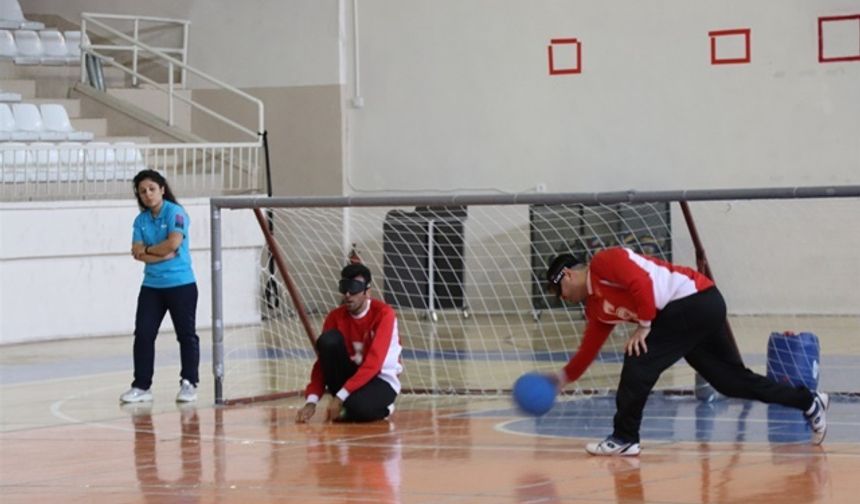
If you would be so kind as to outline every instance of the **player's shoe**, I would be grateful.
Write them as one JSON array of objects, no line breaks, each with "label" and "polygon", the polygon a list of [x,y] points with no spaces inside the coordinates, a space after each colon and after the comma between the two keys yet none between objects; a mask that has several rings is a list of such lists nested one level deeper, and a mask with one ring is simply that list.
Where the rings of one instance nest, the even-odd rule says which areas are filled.
[{"label": "player's shoe", "polygon": [[636,456],[640,454],[640,446],[638,442],[624,442],[610,436],[605,439],[597,443],[587,443],[586,450],[590,455],[607,456]]},{"label": "player's shoe", "polygon": [[195,386],[191,382],[186,379],[182,379],[180,383],[180,389],[176,397],[176,402],[193,402],[197,400],[197,390]]},{"label": "player's shoe", "polygon": [[823,441],[826,435],[827,428],[826,419],[826,411],[829,406],[829,394],[821,392],[815,392],[812,405],[804,414],[809,424],[812,431],[812,443],[819,446]]},{"label": "player's shoe", "polygon": [[131,403],[150,402],[154,399],[150,390],[145,390],[133,387],[127,391],[120,396],[120,403]]}]

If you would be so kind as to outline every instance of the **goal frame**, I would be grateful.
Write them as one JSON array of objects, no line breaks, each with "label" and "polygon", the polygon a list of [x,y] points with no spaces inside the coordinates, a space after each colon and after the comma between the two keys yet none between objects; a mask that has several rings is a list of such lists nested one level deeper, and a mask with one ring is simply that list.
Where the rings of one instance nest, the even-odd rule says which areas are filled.
[{"label": "goal frame", "polygon": [[[690,237],[695,247],[697,268],[706,275],[712,276],[706,254],[687,203],[694,202],[728,200],[762,200],[860,197],[860,185],[839,186],[785,187],[760,188],[647,191],[632,190],[608,192],[558,193],[419,195],[301,197],[215,197],[210,200],[211,278],[213,372],[216,404],[224,404],[224,341],[221,214],[223,210],[254,209],[262,233],[267,234],[267,224],[260,210],[266,208],[341,208],[345,211],[351,207],[400,207],[407,206],[452,207],[498,205],[589,205],[625,203],[677,203],[681,205]],[[281,274],[286,275],[286,266],[278,257],[278,253],[270,249]],[[293,392],[251,400],[266,400],[297,394]],[[293,300],[299,308],[301,301],[293,295]],[[697,380],[697,397],[701,387]],[[285,283],[290,284],[289,277],[284,277]]]}]

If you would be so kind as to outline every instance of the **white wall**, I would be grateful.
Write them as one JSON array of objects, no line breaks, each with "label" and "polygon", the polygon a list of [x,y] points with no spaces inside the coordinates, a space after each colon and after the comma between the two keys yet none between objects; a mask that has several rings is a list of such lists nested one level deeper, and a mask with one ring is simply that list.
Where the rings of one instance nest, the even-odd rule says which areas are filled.
[{"label": "white wall", "polygon": [[[132,223],[139,210],[133,200],[123,201],[85,202],[0,203],[0,344],[24,341],[133,333],[136,300],[143,274],[143,265],[130,257]],[[251,212],[223,212],[224,263],[230,266],[225,271],[224,297],[233,323],[248,323],[259,320],[257,267],[263,240]],[[197,320],[199,328],[211,327],[211,290],[209,250],[209,204],[207,199],[180,200],[192,221],[190,238],[193,264],[199,289]],[[162,331],[172,327],[167,316]]]},{"label": "white wall", "polygon": [[[700,2],[673,0],[599,2],[544,0],[362,0],[358,2],[361,108],[350,108],[354,88],[351,0],[199,0],[193,1],[21,0],[25,12],[61,14],[73,20],[83,11],[160,15],[191,19],[191,64],[238,87],[294,87],[344,84],[344,123],[330,122],[345,135],[344,194],[379,191],[474,190],[528,191],[543,183],[551,191],[728,187],[857,183],[860,178],[860,62],[818,63],[817,17],[860,13],[857,0],[779,0]],[[709,30],[747,28],[751,29],[751,64],[711,66]],[[552,38],[577,38],[582,42],[583,73],[576,75],[548,76],[547,47]],[[856,46],[852,24],[833,43]],[[311,157],[312,162],[328,163],[327,157]]]},{"label": "white wall", "polygon": [[[525,192],[544,182],[550,191],[578,191],[837,184],[860,183],[860,61],[819,64],[817,56],[817,17],[860,13],[857,0],[780,0],[700,2],[685,0],[630,1],[480,0],[363,0],[359,3],[360,85],[365,107],[346,111],[349,140],[348,178],[351,192],[491,189]],[[751,64],[711,66],[709,30],[751,28]],[[582,44],[582,74],[549,76],[546,48],[552,38],[578,38]],[[856,48],[856,25],[836,41]]]},{"label": "white wall", "polygon": [[[343,180],[327,176],[339,169],[329,156],[303,156],[294,164],[282,164],[283,171],[325,173],[333,186],[346,193],[500,190],[528,191],[543,183],[550,192],[840,184],[860,184],[860,62],[817,63],[817,17],[860,13],[857,0],[777,0],[702,2],[671,0],[597,2],[582,0],[362,0],[358,2],[361,108],[350,108],[353,91],[351,0],[193,0],[188,2],[116,0],[21,0],[25,12],[59,13],[73,19],[82,11],[134,13],[191,19],[191,64],[240,88],[344,85],[342,99],[344,122],[327,121],[344,139]],[[127,235],[135,207],[129,200],[93,219],[86,215],[93,203],[61,205],[60,218],[34,217],[45,208],[0,208],[0,342],[13,341],[25,328],[35,339],[57,334],[128,332],[141,271],[127,256]],[[710,65],[709,30],[751,28],[752,62],[744,65]],[[583,44],[583,73],[576,75],[548,76],[547,47],[551,38],[578,38]],[[756,300],[756,286],[744,284],[744,254],[729,254],[717,273],[732,270],[745,290],[731,293],[731,299]],[[208,278],[204,239],[192,236],[198,279]],[[730,245],[757,229],[725,229],[710,232]],[[839,278],[838,289],[827,294],[854,305],[853,289]],[[291,109],[278,112],[304,125],[320,115]],[[789,277],[781,277],[767,292],[776,298],[795,286]],[[201,287],[200,322],[208,324],[208,294]],[[837,215],[836,229],[854,230],[852,215]],[[857,235],[852,233],[839,254],[849,253]],[[525,221],[514,224],[511,233],[523,234]],[[192,213],[197,233],[207,226]]]}]

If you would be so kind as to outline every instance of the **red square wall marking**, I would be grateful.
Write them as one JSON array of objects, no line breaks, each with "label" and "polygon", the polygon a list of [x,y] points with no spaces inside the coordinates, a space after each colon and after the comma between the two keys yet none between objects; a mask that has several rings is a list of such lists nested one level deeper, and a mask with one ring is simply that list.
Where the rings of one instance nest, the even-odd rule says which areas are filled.
[{"label": "red square wall marking", "polygon": [[[576,74],[581,73],[581,43],[575,38],[566,38],[562,39],[551,39],[549,47],[547,45],[549,72],[550,75]],[[562,60],[558,63],[556,60]]]},{"label": "red square wall marking", "polygon": [[818,17],[818,57],[820,63],[829,62],[860,61],[860,14],[824,17]]},{"label": "red square wall marking", "polygon": [[726,64],[733,64],[750,63],[751,59],[750,38],[751,29],[747,28],[735,29],[709,31],[710,43],[711,65]]}]

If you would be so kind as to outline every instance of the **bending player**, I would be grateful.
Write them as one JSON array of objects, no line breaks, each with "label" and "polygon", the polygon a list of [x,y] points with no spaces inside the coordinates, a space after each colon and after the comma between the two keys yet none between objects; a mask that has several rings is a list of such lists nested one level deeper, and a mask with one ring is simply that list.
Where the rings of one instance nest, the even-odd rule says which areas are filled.
[{"label": "bending player", "polygon": [[342,269],[339,290],[343,296],[343,304],[330,312],[325,320],[322,333],[316,341],[317,359],[312,368],[310,381],[305,390],[306,403],[297,413],[296,422],[301,423],[309,421],[315,413],[317,404],[326,390],[333,396],[327,407],[325,420],[354,421],[372,421],[385,418],[393,411],[395,399],[401,388],[398,376],[402,371],[400,359],[401,351],[396,316],[393,308],[382,301],[370,297],[371,272],[362,264],[350,264]]},{"label": "bending player", "polygon": [[616,324],[628,322],[639,325],[625,344],[625,356],[617,392],[613,434],[600,442],[587,444],[586,450],[589,454],[630,456],[640,454],[639,433],[645,403],[660,374],[682,357],[718,391],[727,396],[778,404],[802,410],[812,429],[812,442],[820,445],[826,433],[825,411],[829,405],[828,394],[775,382],[745,367],[727,332],[725,301],[711,280],[694,270],[655,258],[638,254],[627,248],[613,247],[596,253],[589,264],[582,263],[569,253],[554,258],[547,270],[548,290],[569,303],[585,303],[586,326],[583,341],[566,366],[554,377],[560,388],[580,377],[595,358]]}]

